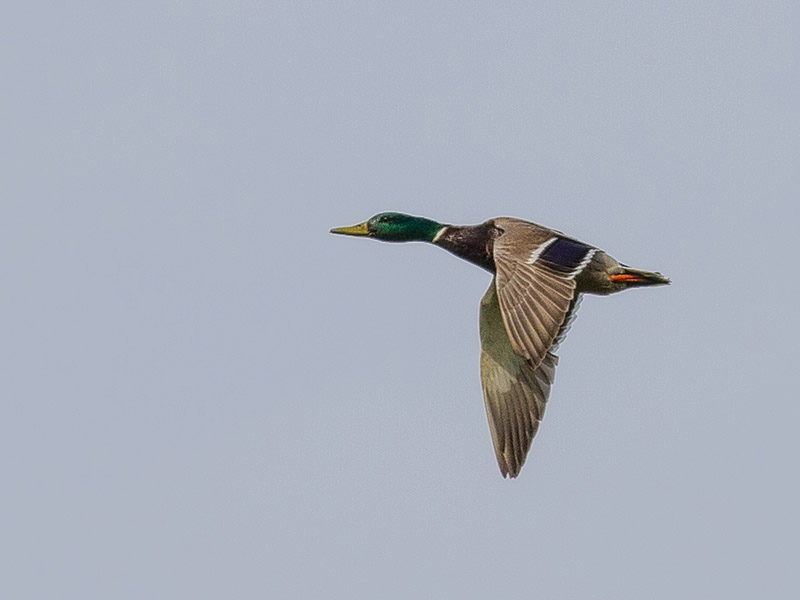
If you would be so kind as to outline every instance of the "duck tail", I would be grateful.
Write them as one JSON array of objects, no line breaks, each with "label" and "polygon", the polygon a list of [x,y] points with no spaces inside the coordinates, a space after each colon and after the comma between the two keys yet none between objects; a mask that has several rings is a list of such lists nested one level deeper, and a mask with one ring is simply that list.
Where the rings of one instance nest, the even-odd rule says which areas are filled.
[{"label": "duck tail", "polygon": [[657,272],[652,272],[635,269],[622,265],[622,272],[615,274],[609,276],[610,280],[616,283],[622,283],[629,287],[660,285],[667,285],[671,283],[669,279]]}]

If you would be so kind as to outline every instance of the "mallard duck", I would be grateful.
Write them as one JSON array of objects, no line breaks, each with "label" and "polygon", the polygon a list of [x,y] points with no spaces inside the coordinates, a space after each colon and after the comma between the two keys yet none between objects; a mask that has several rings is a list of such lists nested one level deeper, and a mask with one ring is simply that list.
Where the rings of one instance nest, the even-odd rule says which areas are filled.
[{"label": "mallard duck", "polygon": [[355,226],[335,228],[330,233],[366,237],[389,242],[425,242],[434,244],[492,273],[494,277],[480,304],[481,375],[486,411],[498,464],[503,477],[519,475],[543,415],[553,381],[558,358],[555,353],[571,325],[583,293],[606,295],[634,287],[670,284],[670,280],[658,273],[629,268],[599,249],[552,229],[515,218],[495,218],[475,226],[457,226],[399,213],[385,212]]}]

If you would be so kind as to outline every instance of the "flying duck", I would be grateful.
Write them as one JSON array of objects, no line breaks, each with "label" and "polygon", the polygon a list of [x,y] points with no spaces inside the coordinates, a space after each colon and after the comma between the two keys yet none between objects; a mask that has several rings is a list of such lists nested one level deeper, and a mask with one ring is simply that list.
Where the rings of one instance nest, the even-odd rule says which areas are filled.
[{"label": "flying duck", "polygon": [[384,212],[356,226],[333,228],[330,233],[366,237],[388,242],[420,241],[434,244],[492,273],[494,277],[480,304],[481,378],[488,421],[498,464],[503,477],[519,475],[543,415],[553,382],[558,358],[555,353],[571,325],[583,293],[606,295],[630,288],[669,284],[670,280],[658,273],[634,269],[621,263],[600,249],[543,226],[515,218],[494,218],[475,226],[455,226],[396,212]]}]

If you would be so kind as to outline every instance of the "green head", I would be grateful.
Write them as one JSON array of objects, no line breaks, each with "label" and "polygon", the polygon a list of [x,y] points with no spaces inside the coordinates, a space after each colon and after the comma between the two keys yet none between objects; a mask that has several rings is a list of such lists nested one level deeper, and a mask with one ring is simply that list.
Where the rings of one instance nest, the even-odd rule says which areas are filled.
[{"label": "green head", "polygon": [[428,219],[399,213],[385,212],[376,215],[367,221],[358,225],[347,227],[333,228],[330,233],[355,236],[366,236],[389,242],[404,242],[415,241],[432,242],[436,235],[445,225]]}]

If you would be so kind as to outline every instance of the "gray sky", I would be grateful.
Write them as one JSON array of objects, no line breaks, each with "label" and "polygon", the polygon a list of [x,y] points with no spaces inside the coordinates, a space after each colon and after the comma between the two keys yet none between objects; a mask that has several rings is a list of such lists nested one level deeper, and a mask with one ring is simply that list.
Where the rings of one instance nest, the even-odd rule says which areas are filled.
[{"label": "gray sky", "polygon": [[[470,3],[142,2],[130,4],[22,3],[5,11],[2,28],[0,295],[0,597],[102,599],[511,597],[631,599],[797,597],[798,435],[796,270],[800,140],[799,10],[791,3]],[[549,409],[519,480],[502,480],[495,462],[478,381],[478,303],[491,277],[440,250],[419,244],[393,245],[330,236],[329,227],[356,223],[382,210],[400,210],[460,225],[502,215],[522,217],[566,231],[629,264],[672,276],[673,286],[587,299],[565,344]]]}]

